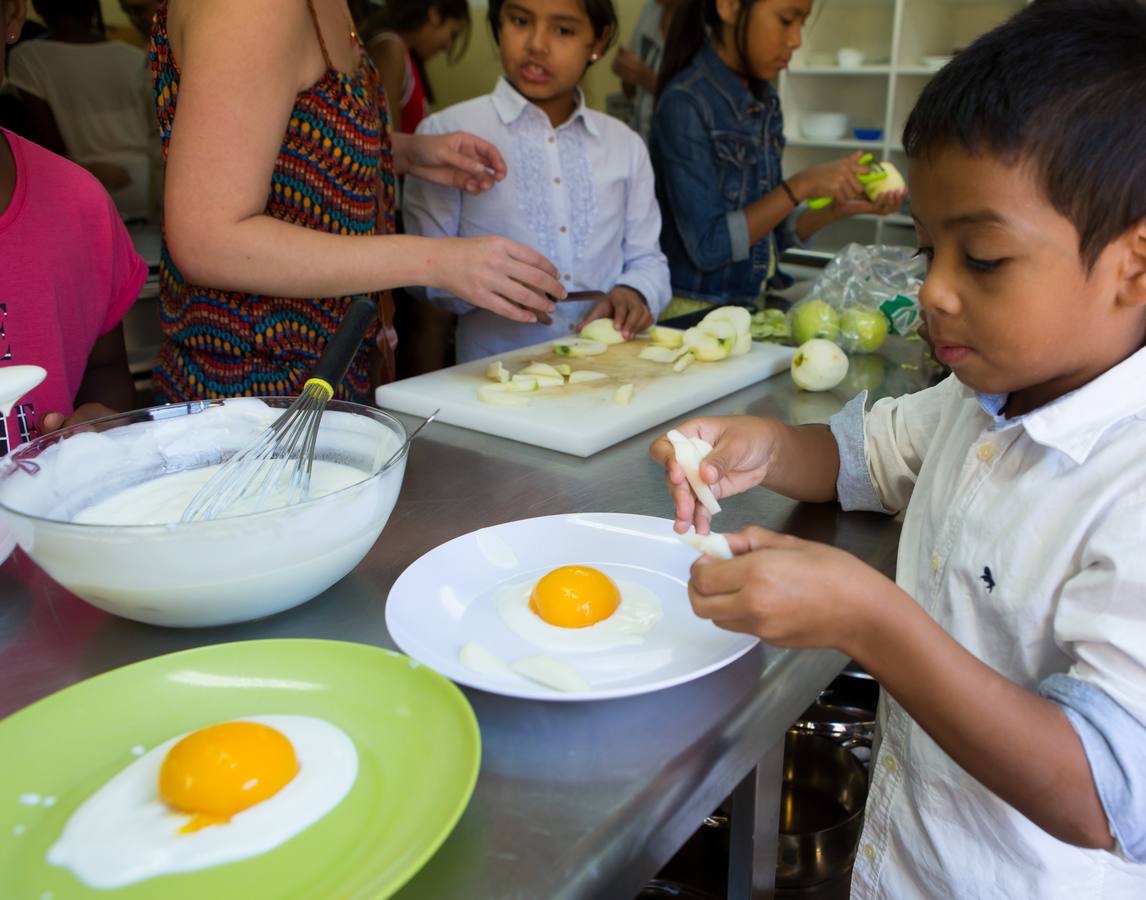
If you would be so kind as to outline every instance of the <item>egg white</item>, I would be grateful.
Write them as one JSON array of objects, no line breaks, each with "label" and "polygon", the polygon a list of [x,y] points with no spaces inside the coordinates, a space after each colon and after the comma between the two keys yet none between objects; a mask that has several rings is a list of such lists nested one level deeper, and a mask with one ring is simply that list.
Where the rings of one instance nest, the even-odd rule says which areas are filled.
[{"label": "egg white", "polygon": [[263,854],[303,831],[338,805],[355,782],[359,761],[353,741],[340,729],[325,720],[298,715],[245,716],[244,720],[275,727],[291,742],[300,765],[299,773],[275,795],[233,816],[230,822],[181,835],[178,831],[191,817],[168,808],[158,796],[159,771],[169,749],[185,735],[176,736],[141,756],[107,782],[72,814],[58,840],[47,852],[48,863],[68,869],[89,887],[100,889],[118,888],[160,875],[199,870]]},{"label": "egg white", "polygon": [[566,628],[549,624],[529,608],[530,595],[538,579],[527,582],[504,586],[496,593],[496,604],[500,617],[512,631],[527,642],[544,650],[558,652],[591,652],[644,642],[644,635],[662,618],[661,601],[652,591],[631,581],[614,578],[621,595],[620,605],[611,616],[590,626],[579,628]]}]

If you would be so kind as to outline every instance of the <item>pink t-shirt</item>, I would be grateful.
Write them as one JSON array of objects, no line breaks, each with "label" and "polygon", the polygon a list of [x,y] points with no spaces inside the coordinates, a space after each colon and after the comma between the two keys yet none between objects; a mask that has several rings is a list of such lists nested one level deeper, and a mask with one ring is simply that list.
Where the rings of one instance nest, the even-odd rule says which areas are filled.
[{"label": "pink t-shirt", "polygon": [[0,456],[38,435],[38,420],[45,412],[71,413],[94,343],[117,325],[137,297],[148,269],[136,251],[111,199],[95,178],[82,168],[1,128],[17,167],[13,199],[0,217],[0,365],[39,365],[48,371],[45,380],[20,401],[6,421],[0,422]]}]

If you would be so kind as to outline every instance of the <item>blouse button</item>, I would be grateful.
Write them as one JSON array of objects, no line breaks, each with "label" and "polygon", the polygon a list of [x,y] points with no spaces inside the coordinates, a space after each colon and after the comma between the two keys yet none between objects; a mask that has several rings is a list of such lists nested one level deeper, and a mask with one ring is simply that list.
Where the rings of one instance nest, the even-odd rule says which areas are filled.
[{"label": "blouse button", "polygon": [[894,773],[897,769],[897,761],[892,755],[888,755],[883,758],[883,767],[890,773]]},{"label": "blouse button", "polygon": [[554,184],[560,185],[561,183],[561,178],[557,176],[554,180]]},{"label": "blouse button", "polygon": [[938,553],[933,553],[931,559],[931,567],[934,572],[938,572],[941,566],[941,559]]},{"label": "blouse button", "polygon": [[866,843],[863,848],[863,854],[868,861],[874,860],[876,853],[874,845],[870,843]]},{"label": "blouse button", "polygon": [[994,446],[988,443],[980,445],[977,450],[977,457],[983,462],[988,462],[992,460],[994,456]]}]

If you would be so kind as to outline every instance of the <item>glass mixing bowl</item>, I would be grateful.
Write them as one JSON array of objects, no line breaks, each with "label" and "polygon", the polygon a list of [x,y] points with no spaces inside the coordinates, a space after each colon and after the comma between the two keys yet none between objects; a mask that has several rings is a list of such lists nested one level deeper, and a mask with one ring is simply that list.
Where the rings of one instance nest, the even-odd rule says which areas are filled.
[{"label": "glass mixing bowl", "polygon": [[407,450],[388,466],[384,465],[406,440],[405,426],[385,412],[357,404],[332,400],[321,420],[315,457],[360,469],[364,480],[329,494],[291,506],[219,519],[161,525],[97,525],[72,521],[80,511],[132,486],[175,472],[217,464],[248,445],[292,402],[292,398],[247,398],[224,401],[199,401],[125,413],[53,433],[17,449],[0,466],[0,519],[10,527],[22,549],[56,581],[94,606],[125,618],[163,626],[188,627],[223,625],[271,615],[309,600],[348,574],[374,545],[395,506],[405,471]]}]

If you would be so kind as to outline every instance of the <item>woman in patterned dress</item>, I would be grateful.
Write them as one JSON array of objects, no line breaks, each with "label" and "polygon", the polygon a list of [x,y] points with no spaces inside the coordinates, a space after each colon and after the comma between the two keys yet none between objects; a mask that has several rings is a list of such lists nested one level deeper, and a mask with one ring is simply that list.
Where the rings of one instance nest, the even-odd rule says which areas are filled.
[{"label": "woman in patterned dress", "polygon": [[[396,177],[407,172],[474,192],[486,190],[505,175],[505,164],[495,147],[463,132],[431,138],[392,134],[377,75],[352,26],[344,0],[166,0],[154,19],[151,50],[157,112],[167,160],[164,251],[161,263],[161,319],[165,337],[155,377],[158,399],[169,402],[195,398],[296,393],[354,293],[378,294],[405,284],[442,288],[518,322],[545,320],[555,297],[565,296],[552,263],[528,248],[503,238],[429,239],[393,234]],[[369,335],[336,395],[342,398],[368,402],[373,384],[384,377],[370,348],[387,349],[388,309],[382,296],[379,328]]]}]

